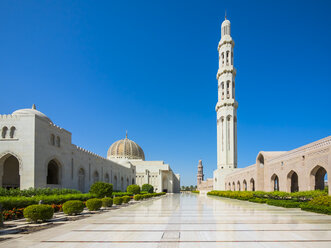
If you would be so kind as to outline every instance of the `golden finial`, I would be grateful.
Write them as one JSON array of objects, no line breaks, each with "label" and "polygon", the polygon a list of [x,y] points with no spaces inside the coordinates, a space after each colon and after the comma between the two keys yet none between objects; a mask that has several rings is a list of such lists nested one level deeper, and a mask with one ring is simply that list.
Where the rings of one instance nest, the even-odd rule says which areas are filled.
[{"label": "golden finial", "polygon": [[36,109],[36,105],[34,103],[32,106],[32,109]]},{"label": "golden finial", "polygon": [[126,140],[128,137],[128,133],[126,129]]},{"label": "golden finial", "polygon": [[225,10],[225,20],[227,20],[227,16],[226,9]]}]

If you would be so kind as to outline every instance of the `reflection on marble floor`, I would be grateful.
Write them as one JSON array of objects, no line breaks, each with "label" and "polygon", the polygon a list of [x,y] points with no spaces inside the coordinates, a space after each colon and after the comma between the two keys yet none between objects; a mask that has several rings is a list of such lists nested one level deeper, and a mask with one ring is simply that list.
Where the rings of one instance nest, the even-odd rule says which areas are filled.
[{"label": "reflection on marble floor", "polygon": [[12,248],[29,247],[52,247],[56,248],[73,247],[141,247],[146,248],[153,247],[187,247],[191,248],[200,247],[252,247],[256,248],[261,247],[331,247],[331,216],[305,212],[298,209],[289,209],[229,199],[224,199],[185,193],[172,195],[147,201],[120,209],[31,234],[9,241],[0,243],[0,247]]}]

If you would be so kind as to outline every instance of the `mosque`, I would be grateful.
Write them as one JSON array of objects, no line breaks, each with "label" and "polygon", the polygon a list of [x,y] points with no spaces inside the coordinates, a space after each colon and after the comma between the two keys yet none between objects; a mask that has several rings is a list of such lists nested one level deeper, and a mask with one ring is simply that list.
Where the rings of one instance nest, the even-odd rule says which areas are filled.
[{"label": "mosque", "polygon": [[156,192],[178,193],[180,189],[180,176],[174,173],[168,164],[163,161],[145,161],[145,154],[141,147],[127,137],[112,144],[108,151],[107,158],[103,157],[72,144],[72,133],[54,124],[51,119],[41,112],[33,105],[31,109],[19,109],[8,115],[0,115],[0,185],[5,188],[18,188],[22,189],[35,188],[67,188],[76,189],[82,192],[88,192],[90,187],[94,182],[101,181],[113,184],[114,190],[125,191],[127,186],[133,184],[141,185],[147,183],[153,185]]},{"label": "mosque", "polygon": [[[204,178],[202,162],[200,160],[198,165],[197,184],[198,190],[205,191],[216,190],[249,191],[281,191],[290,192],[312,190],[318,189],[323,190],[331,178],[329,173],[331,170],[331,135],[325,138],[303,146],[290,151],[260,151],[256,157],[256,163],[245,168],[237,168],[237,113],[238,103],[235,97],[235,84],[236,70],[234,67],[234,42],[231,36],[231,26],[230,21],[225,18],[221,26],[221,39],[218,45],[219,61],[219,68],[216,76],[218,83],[218,101],[216,105],[217,121],[217,168],[214,172],[212,179],[203,180]],[[331,192],[331,188],[329,187],[329,195]]]}]

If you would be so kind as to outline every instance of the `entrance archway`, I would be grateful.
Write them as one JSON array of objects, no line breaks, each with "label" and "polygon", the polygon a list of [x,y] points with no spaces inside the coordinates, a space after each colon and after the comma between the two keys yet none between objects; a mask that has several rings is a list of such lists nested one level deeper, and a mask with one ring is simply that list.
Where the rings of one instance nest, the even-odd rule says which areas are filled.
[{"label": "entrance archway", "polygon": [[250,187],[251,191],[255,191],[255,180],[252,178],[251,177],[250,183]]},{"label": "entrance archway", "polygon": [[288,183],[288,187],[290,192],[295,192],[299,191],[298,180],[298,176],[296,172],[292,171],[291,170],[287,176]]},{"label": "entrance archway", "polygon": [[82,167],[79,171],[78,176],[78,185],[79,191],[84,192],[85,192],[85,172],[83,168]]},{"label": "entrance archway", "polygon": [[279,191],[279,179],[277,175],[276,174],[272,174],[274,175],[271,177],[272,186],[274,191]]},{"label": "entrance archway", "polygon": [[19,164],[19,163],[18,159],[14,156],[13,155],[9,155],[4,161],[3,166],[2,186],[4,188],[8,188],[6,189],[13,188],[19,188],[20,186]]},{"label": "entrance archway", "polygon": [[48,163],[47,170],[47,184],[52,184],[56,185],[60,184],[60,167],[59,163],[55,160],[53,159]]},{"label": "entrance archway", "polygon": [[239,191],[241,191],[240,182],[239,180],[237,183],[238,192]]},{"label": "entrance archway", "polygon": [[327,172],[324,167],[320,166],[316,166],[311,172],[310,176],[311,178],[311,183],[310,181],[311,187],[311,189],[320,190],[324,190],[326,185],[327,176]]}]

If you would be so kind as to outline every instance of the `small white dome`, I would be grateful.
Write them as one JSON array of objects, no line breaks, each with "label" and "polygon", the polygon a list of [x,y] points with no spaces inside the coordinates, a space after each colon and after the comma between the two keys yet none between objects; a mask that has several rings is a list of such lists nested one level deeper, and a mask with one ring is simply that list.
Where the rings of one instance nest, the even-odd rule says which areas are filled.
[{"label": "small white dome", "polygon": [[51,123],[53,122],[46,116],[46,115],[41,112],[37,110],[36,109],[35,105],[33,105],[31,109],[20,109],[13,112],[12,115],[35,115]]}]

